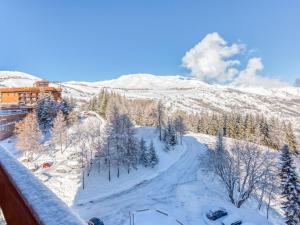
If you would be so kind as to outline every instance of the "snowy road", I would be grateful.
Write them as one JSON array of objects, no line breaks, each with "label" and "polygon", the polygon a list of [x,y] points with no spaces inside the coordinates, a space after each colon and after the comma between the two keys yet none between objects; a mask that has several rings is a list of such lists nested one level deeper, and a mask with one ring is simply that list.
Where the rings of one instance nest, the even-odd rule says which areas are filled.
[{"label": "snowy road", "polygon": [[199,169],[199,156],[206,148],[205,146],[200,144],[192,137],[185,137],[184,143],[186,146],[187,150],[177,162],[168,169],[152,180],[146,181],[128,190],[93,202],[78,206],[73,207],[76,212],[84,219],[88,219],[95,216],[103,219],[106,225],[122,225],[129,224],[128,212],[146,208],[155,209],[166,211],[170,214],[186,224],[191,224],[188,217],[188,213],[185,215],[183,204],[178,197],[178,193],[177,190],[179,186],[196,180],[197,178],[197,172]]}]

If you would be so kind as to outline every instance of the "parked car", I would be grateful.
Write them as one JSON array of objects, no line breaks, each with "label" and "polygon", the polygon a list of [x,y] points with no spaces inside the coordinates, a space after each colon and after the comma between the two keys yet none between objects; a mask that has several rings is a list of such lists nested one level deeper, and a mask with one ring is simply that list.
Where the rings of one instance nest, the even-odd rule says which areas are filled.
[{"label": "parked car", "polygon": [[210,210],[206,215],[207,218],[214,221],[227,215],[228,215],[228,214],[225,209],[219,209],[217,210]]},{"label": "parked car", "polygon": [[242,221],[239,216],[238,216],[234,214],[232,215],[231,215],[226,218],[222,221],[222,225],[241,225],[242,223]]},{"label": "parked car", "polygon": [[91,218],[88,223],[88,225],[104,225],[103,221],[98,218],[94,217],[95,218]]}]

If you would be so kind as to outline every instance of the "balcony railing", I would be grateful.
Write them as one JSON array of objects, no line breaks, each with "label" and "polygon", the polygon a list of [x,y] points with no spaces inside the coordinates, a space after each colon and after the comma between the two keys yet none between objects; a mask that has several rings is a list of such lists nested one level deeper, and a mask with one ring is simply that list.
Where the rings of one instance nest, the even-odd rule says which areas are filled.
[{"label": "balcony railing", "polygon": [[6,221],[7,225],[62,225],[66,224],[71,225],[81,225],[86,224],[65,205],[61,200],[56,197],[54,193],[45,186],[26,168],[19,162],[8,152],[0,147],[0,205]]}]

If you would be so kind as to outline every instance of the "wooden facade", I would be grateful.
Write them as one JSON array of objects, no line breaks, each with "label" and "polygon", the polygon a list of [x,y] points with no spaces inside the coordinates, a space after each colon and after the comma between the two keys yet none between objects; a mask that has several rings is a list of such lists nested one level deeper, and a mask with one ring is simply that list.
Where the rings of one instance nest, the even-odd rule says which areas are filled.
[{"label": "wooden facade", "polygon": [[59,88],[49,87],[49,82],[47,81],[39,81],[35,83],[33,87],[8,88],[0,88],[0,103],[3,104],[9,104],[26,105],[28,106],[35,105],[39,98],[43,95],[48,95],[53,97],[55,101],[60,101],[61,99],[61,88]]}]

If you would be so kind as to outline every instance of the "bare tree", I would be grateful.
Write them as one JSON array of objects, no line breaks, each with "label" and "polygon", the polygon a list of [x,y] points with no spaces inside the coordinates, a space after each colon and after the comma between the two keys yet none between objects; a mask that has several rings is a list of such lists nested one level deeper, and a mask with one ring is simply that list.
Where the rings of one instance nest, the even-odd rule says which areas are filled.
[{"label": "bare tree", "polygon": [[264,202],[268,203],[267,204],[267,216],[268,218],[268,213],[271,202],[274,198],[274,194],[278,191],[279,187],[278,185],[279,181],[278,173],[275,158],[276,160],[276,156],[270,152],[268,154],[269,159],[264,166],[266,167],[265,172],[263,175],[263,178],[256,189],[256,193],[258,197],[258,209],[260,210]]},{"label": "bare tree", "polygon": [[85,187],[85,174],[86,166],[88,161],[87,159],[87,155],[88,147],[86,137],[86,131],[84,127],[84,125],[79,122],[77,122],[73,129],[74,131],[72,134],[72,143],[76,149],[77,153],[78,158],[79,156],[79,161],[81,165],[82,185],[83,190]]},{"label": "bare tree", "polygon": [[244,202],[248,199],[259,186],[267,175],[268,168],[271,163],[271,160],[267,152],[263,152],[259,149],[257,145],[249,142],[237,142],[233,148],[229,152],[224,148],[220,148],[209,152],[209,163],[212,167],[213,171],[220,179],[224,184],[228,193],[229,198],[236,207],[240,208]]},{"label": "bare tree", "polygon": [[37,117],[35,112],[31,112],[33,113],[28,114],[23,121],[17,123],[16,126],[16,130],[17,142],[16,147],[24,151],[27,156],[29,161],[33,161],[33,155],[39,152],[42,148],[40,143],[42,136],[37,120]]},{"label": "bare tree", "polygon": [[63,114],[62,111],[59,111],[54,121],[53,127],[51,131],[52,135],[52,139],[51,140],[52,144],[61,146],[60,147],[61,154],[67,148],[68,144],[68,136],[67,123]]}]

